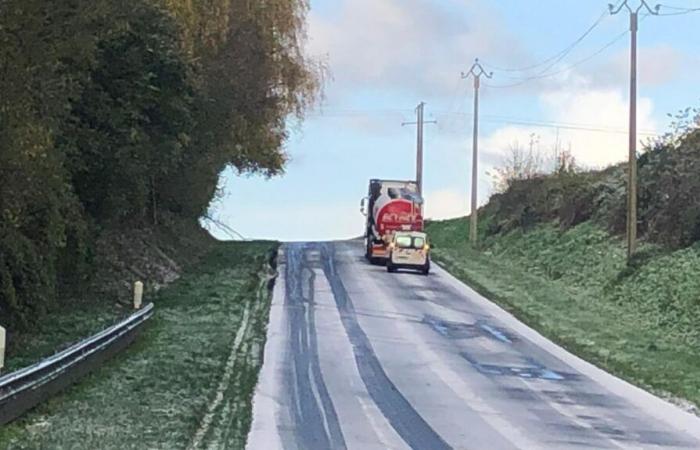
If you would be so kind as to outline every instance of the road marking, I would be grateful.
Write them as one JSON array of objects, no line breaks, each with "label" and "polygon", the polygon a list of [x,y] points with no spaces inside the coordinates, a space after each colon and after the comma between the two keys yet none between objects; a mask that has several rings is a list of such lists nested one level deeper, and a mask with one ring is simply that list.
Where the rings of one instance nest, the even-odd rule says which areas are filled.
[{"label": "road marking", "polygon": [[434,272],[451,286],[489,313],[505,326],[534,345],[558,359],[609,392],[627,400],[646,414],[674,429],[700,440],[700,418],[623,380],[612,375],[564,349],[543,336],[538,332],[520,321],[510,313],[481,295],[458,279],[438,264],[434,264]]},{"label": "road marking", "polygon": [[375,402],[370,399],[369,401],[362,396],[358,396],[358,400],[365,412],[365,415],[368,421],[379,441],[379,444],[384,448],[388,450],[400,449],[401,447],[389,444],[390,438],[384,430],[390,430],[394,433],[394,430],[380,411]]},{"label": "road marking", "polygon": [[[449,389],[484,420],[499,435],[514,446],[520,448],[534,449],[539,447],[538,443],[529,439],[526,435],[513,424],[506,419],[502,413],[488,405],[463,379],[462,374],[458,373],[443,361],[443,358],[437,357],[437,352],[413,331],[407,324],[397,321],[396,326],[402,331],[402,335],[407,336],[412,343],[419,359],[430,361],[429,370]],[[383,308],[398,312],[394,305],[386,299],[386,295],[382,292],[381,287],[373,277],[365,277],[369,280],[367,289],[376,292],[375,298],[382,303]]]},{"label": "road marking", "polygon": [[341,320],[348,336],[353,345],[353,350],[359,371],[370,395],[388,421],[406,443],[413,448],[428,448],[432,450],[447,449],[451,448],[442,438],[424,419],[413,407],[387,376],[373,349],[371,342],[359,324],[352,300],[346,291],[342,281],[335,267],[333,244],[324,244],[324,271],[332,289],[335,300],[341,313]]},{"label": "road marking", "polygon": [[485,323],[480,323],[479,326],[500,341],[508,344],[512,344],[512,342],[504,333],[493,327]]},{"label": "road marking", "polygon": [[[316,377],[311,366],[313,360],[306,369],[306,377],[308,378],[312,393],[318,409],[322,412],[321,417],[326,436],[331,437],[331,431],[327,416],[318,386]],[[311,308],[306,308],[306,323],[309,327],[315,322],[308,317],[312,314],[315,314]],[[316,331],[314,330],[309,330],[309,334]]]},{"label": "road marking", "polygon": [[[459,354],[477,370],[485,375],[505,376],[509,375],[519,379],[528,386],[529,390],[552,409],[580,428],[589,430],[609,446],[616,448],[638,448],[636,447],[628,447],[623,443],[597,429],[591,425],[581,420],[575,413],[560,405],[556,404],[550,399],[544,398],[528,381],[535,379],[544,379],[554,382],[561,381],[575,376],[574,374],[554,372],[533,360],[526,366],[490,364],[480,363],[464,350]],[[513,342],[510,338],[507,342],[502,339],[491,339],[491,342],[502,348],[493,348],[495,353],[504,348],[509,348]],[[418,285],[412,282],[415,278],[411,278],[405,283],[417,287],[425,287],[426,281]],[[495,331],[507,337],[494,327],[488,326],[491,330],[483,329],[493,335],[490,331]],[[525,446],[525,448],[535,448],[542,445],[532,443]],[[382,288],[373,277],[372,282],[378,289]],[[440,305],[432,302],[428,307],[432,309]],[[483,319],[477,322],[480,327],[486,324]],[[504,430],[502,426],[497,430]],[[485,342],[481,342],[482,348]],[[514,441],[513,444],[519,445]]]},{"label": "road marking", "polygon": [[[329,394],[344,407],[338,409],[338,415],[341,423],[349,425],[346,435],[347,444],[349,448],[393,450],[408,448],[380,411],[376,404],[372,399],[362,379],[353,355],[352,345],[344,329],[338,309],[329,284],[322,269],[315,269],[316,279],[315,312],[318,318],[317,323],[324,323],[325,332],[318,330],[323,339],[319,346],[321,371],[328,375],[327,380]],[[336,374],[342,371],[342,377]]]}]

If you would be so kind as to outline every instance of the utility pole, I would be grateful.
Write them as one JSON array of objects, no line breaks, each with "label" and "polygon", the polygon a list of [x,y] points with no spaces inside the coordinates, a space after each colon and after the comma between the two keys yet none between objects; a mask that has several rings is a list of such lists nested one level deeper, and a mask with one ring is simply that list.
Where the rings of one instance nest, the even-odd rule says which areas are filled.
[{"label": "utility pole", "polygon": [[630,7],[629,0],[625,0],[617,9],[613,4],[609,5],[610,13],[616,16],[624,7],[630,12],[630,30],[631,34],[630,95],[629,136],[627,206],[627,258],[629,262],[636,251],[637,231],[637,158],[636,152],[637,140],[637,36],[639,21],[639,13],[643,8],[653,15],[659,15],[660,4],[653,9],[647,4],[646,0],[639,0],[640,4],[636,8]]},{"label": "utility pole", "polygon": [[478,203],[477,189],[478,183],[478,131],[479,109],[479,98],[480,80],[482,75],[491,78],[493,73],[487,73],[477,58],[468,73],[462,73],[462,80],[471,76],[474,80],[474,117],[473,140],[472,172],[471,187],[471,204],[470,227],[470,241],[473,246],[477,244],[477,233],[478,219],[477,215]]},{"label": "utility pole", "polygon": [[424,118],[425,103],[421,102],[416,108],[417,122],[406,122],[402,123],[402,126],[411,125],[417,125],[417,143],[416,166],[416,181],[418,189],[418,193],[422,196],[423,192],[423,170],[424,124],[435,124],[438,122],[433,120],[429,121],[425,121]]}]

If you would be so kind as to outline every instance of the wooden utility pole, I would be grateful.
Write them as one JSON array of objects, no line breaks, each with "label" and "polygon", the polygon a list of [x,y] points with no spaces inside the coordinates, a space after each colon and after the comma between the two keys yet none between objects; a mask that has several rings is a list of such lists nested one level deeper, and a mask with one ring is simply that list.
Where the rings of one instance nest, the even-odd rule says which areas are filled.
[{"label": "wooden utility pole", "polygon": [[416,108],[417,122],[406,122],[402,123],[402,126],[409,125],[417,125],[417,142],[416,165],[416,181],[418,188],[418,193],[422,196],[423,190],[423,160],[424,138],[424,124],[436,124],[437,122],[433,120],[429,121],[425,121],[424,118],[425,103],[421,102]]},{"label": "wooden utility pole", "polygon": [[611,14],[618,14],[625,6],[630,14],[631,51],[630,64],[630,96],[628,170],[627,203],[627,258],[629,262],[636,251],[637,231],[637,158],[636,152],[637,140],[637,36],[639,21],[639,13],[643,8],[653,15],[657,15],[661,5],[657,5],[653,10],[645,0],[639,0],[640,4],[636,9],[631,7],[628,0],[624,1],[617,9],[614,5],[609,5]]},{"label": "wooden utility pole", "polygon": [[471,76],[474,80],[474,115],[473,138],[472,172],[471,185],[471,204],[470,227],[470,233],[469,238],[472,245],[476,245],[477,241],[478,214],[478,197],[477,193],[478,181],[478,134],[479,112],[479,98],[480,80],[482,75],[488,78],[492,78],[492,73],[487,73],[477,58],[468,73],[462,73],[462,78],[465,79]]}]

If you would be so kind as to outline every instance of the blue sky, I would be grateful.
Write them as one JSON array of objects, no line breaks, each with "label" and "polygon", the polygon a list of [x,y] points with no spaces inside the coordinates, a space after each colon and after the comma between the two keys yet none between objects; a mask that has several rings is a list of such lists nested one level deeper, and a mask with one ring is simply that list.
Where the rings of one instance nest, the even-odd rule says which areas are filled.
[{"label": "blue sky", "polygon": [[[567,48],[604,14],[608,1],[583,0],[312,0],[306,53],[326,61],[333,76],[326,86],[326,99],[302,124],[293,126],[286,150],[292,159],[283,178],[239,177],[229,171],[223,174],[224,198],[213,206],[214,215],[247,238],[271,238],[285,240],[339,239],[360,235],[364,221],[358,209],[370,177],[412,179],[415,173],[415,127],[402,127],[401,122],[414,120],[413,110],[420,101],[426,101],[426,118],[437,119],[438,125],[425,125],[425,187],[427,216],[445,218],[467,214],[471,163],[472,82],[459,77],[478,56],[487,65],[502,68],[519,68],[536,64]],[[539,151],[547,155],[556,140],[570,147],[580,163],[590,167],[602,166],[625,159],[627,136],[629,34],[621,38],[598,55],[591,57],[629,28],[628,14],[605,18],[572,52],[545,73],[562,73],[509,88],[484,86],[481,93],[480,162],[479,199],[485,203],[493,189],[487,173],[500,163],[511,145],[527,145],[534,133]],[[644,18],[639,29],[639,129],[646,133],[662,133],[668,125],[667,113],[700,104],[700,11],[694,14]],[[495,70],[490,86],[512,86],[515,77],[538,75],[548,65],[523,73]],[[700,8],[700,0],[669,0],[668,6]],[[604,132],[570,128],[603,128]],[[226,235],[213,229],[223,239]]]}]

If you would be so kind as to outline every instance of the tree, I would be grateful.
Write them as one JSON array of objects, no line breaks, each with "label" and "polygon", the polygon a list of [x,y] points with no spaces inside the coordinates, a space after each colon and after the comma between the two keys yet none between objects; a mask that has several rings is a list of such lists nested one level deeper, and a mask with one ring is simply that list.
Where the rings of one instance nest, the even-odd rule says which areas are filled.
[{"label": "tree", "polygon": [[220,173],[230,166],[242,173],[258,173],[270,176],[282,173],[287,159],[284,147],[290,121],[301,119],[320,94],[323,67],[304,56],[305,18],[309,6],[306,0],[201,0],[54,0],[3,0],[0,12],[0,260],[0,317],[25,324],[60,297],[63,286],[82,280],[89,274],[89,251],[102,229],[158,225],[161,212],[192,222],[203,216],[216,196]]},{"label": "tree", "polygon": [[161,10],[137,0],[127,0],[116,5],[107,19],[112,23],[99,33],[92,66],[80,96],[72,101],[71,116],[61,133],[61,145],[70,156],[69,163],[76,192],[90,215],[100,221],[149,220],[156,223],[158,208],[169,209],[173,203],[161,189],[168,177],[174,175],[190,146],[194,125],[192,106],[194,93],[190,67],[184,59],[178,44],[179,31],[170,17]]},{"label": "tree", "polygon": [[492,179],[494,190],[498,193],[504,192],[510,187],[513,182],[521,180],[529,180],[545,174],[545,160],[541,153],[531,145],[527,150],[518,141],[514,141],[509,147],[501,165],[493,169],[489,174]]}]

